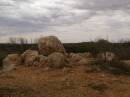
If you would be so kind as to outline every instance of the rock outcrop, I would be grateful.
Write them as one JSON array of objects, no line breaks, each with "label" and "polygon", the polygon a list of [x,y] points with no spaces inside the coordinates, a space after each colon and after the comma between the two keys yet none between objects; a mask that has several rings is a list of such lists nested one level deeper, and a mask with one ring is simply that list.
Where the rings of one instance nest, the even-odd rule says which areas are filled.
[{"label": "rock outcrop", "polygon": [[65,54],[66,52],[64,47],[60,40],[56,37],[54,36],[47,36],[49,37],[44,37],[39,39],[38,44],[38,46],[40,53],[46,56],[47,56],[55,52],[59,52]]},{"label": "rock outcrop", "polygon": [[[71,54],[66,53],[66,51],[63,45],[59,39],[57,37],[53,36],[47,36],[49,37],[44,37],[39,39],[38,43],[38,47],[39,51],[33,50],[27,50],[20,56],[19,56],[16,54],[8,55],[7,58],[4,59],[3,63],[8,65],[9,64],[14,64],[11,66],[17,65],[21,63],[21,60],[22,59],[22,64],[28,66],[34,66],[43,67],[48,66],[54,68],[61,68],[68,65],[69,67],[72,62],[73,65],[73,63],[78,65],[79,64],[87,64],[86,56],[87,57],[91,56],[90,55],[89,53],[82,54],[81,52],[80,54],[70,53]],[[18,58],[22,58],[21,59],[20,59]]]}]

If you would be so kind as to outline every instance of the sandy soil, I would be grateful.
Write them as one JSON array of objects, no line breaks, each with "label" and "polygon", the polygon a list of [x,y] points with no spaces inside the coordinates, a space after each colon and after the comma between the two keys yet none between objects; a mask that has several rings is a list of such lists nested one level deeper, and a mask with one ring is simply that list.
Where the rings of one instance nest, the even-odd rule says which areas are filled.
[{"label": "sandy soil", "polygon": [[[28,67],[20,66],[15,70],[7,73],[1,74],[0,75],[0,97],[130,97],[130,76],[126,75],[114,75],[110,73],[99,71],[101,72],[93,72],[95,71],[90,72],[86,72],[86,66],[75,66],[71,68],[67,68],[56,70],[44,68]],[[20,93],[15,93],[18,92]]]}]

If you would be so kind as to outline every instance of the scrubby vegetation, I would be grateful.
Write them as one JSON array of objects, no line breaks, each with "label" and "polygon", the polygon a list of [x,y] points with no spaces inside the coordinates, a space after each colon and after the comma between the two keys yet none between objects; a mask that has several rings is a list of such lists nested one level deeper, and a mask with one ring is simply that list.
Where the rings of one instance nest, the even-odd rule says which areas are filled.
[{"label": "scrubby vegetation", "polygon": [[96,61],[92,63],[92,64],[88,67],[92,69],[88,70],[86,70],[87,74],[89,72],[99,72],[104,71],[102,72],[107,72],[111,73],[115,75],[122,75],[120,74],[125,75],[130,75],[130,67],[127,63],[126,65],[125,63],[118,60],[119,61],[115,60],[117,61],[106,62],[102,61],[97,60],[99,61],[96,60]]},{"label": "scrubby vegetation", "polygon": [[[67,52],[72,52],[76,53],[83,52],[89,52],[93,54],[94,57],[95,55],[95,58],[98,53],[108,51],[113,52],[121,59],[126,59],[124,60],[130,59],[130,42],[120,43],[111,43],[105,40],[101,39],[96,42],[92,42],[76,43],[65,43],[64,45]],[[0,59],[10,53],[21,53],[28,49],[32,49],[37,50],[38,48],[37,49],[37,44],[28,44],[30,43],[22,44],[9,43],[7,44],[0,44]]]},{"label": "scrubby vegetation", "polygon": [[78,43],[74,44],[68,43],[70,44],[64,44],[67,51],[70,52],[76,52],[74,53],[83,52],[91,52],[95,57],[98,53],[108,51],[113,52],[121,59],[130,59],[130,42],[124,43],[111,43],[105,40],[101,40],[96,42],[92,42]]}]

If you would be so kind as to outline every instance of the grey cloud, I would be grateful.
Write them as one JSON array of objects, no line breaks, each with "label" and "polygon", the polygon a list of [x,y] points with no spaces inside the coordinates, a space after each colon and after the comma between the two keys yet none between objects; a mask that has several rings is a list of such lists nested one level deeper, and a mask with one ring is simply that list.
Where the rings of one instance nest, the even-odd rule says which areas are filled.
[{"label": "grey cloud", "polygon": [[96,10],[121,10],[130,9],[130,0],[81,0],[77,1],[79,2],[78,6],[75,6],[81,9],[85,9]]},{"label": "grey cloud", "polygon": [[[34,1],[39,1],[39,4],[41,0],[7,0],[6,2],[2,2],[5,0],[1,0],[3,1],[0,1],[0,27],[1,33],[0,31],[0,36],[4,36],[16,34],[21,34],[26,35],[26,33],[35,33],[37,32],[38,34],[44,32],[53,32],[60,31],[61,28],[64,33],[66,30],[71,33],[73,31],[77,31],[74,29],[78,28],[80,34],[81,33],[87,33],[87,36],[89,36],[89,33],[97,33],[97,37],[99,35],[103,35],[105,34],[101,34],[106,31],[110,31],[112,34],[115,30],[119,29],[123,31],[122,29],[127,27],[130,25],[130,21],[120,21],[121,18],[125,19],[125,15],[126,16],[130,19],[129,14],[130,16],[130,0],[79,0],[67,0],[67,4],[66,1],[62,1],[56,2],[56,6],[52,6],[46,5],[47,6],[40,5],[34,5]],[[117,12],[118,11],[123,11],[123,13]],[[72,1],[76,3],[68,3]],[[111,17],[115,17],[115,18],[111,18]],[[119,19],[115,19],[116,17]]]},{"label": "grey cloud", "polygon": [[[71,9],[68,11],[65,10],[61,8],[54,7],[52,8],[47,8],[50,12],[52,14],[49,14],[49,19],[50,19],[55,21],[51,21],[52,26],[56,26],[59,25],[57,26],[71,25],[75,24],[80,23],[85,20],[90,18],[96,14],[95,12],[86,10],[72,9]],[[78,10],[78,12],[74,12],[77,10]]]},{"label": "grey cloud", "polygon": [[[13,34],[14,33],[14,35],[16,31],[16,34],[18,32],[25,33],[42,31],[46,30],[47,27],[45,27],[49,24],[44,24],[43,22],[41,26],[41,24],[38,24],[32,23],[32,20],[27,20],[29,21],[24,20],[20,20],[9,18],[0,18],[0,22],[1,20],[0,25],[1,27],[5,27],[9,29],[13,29],[15,32],[12,33]],[[45,19],[46,21],[47,23],[47,19]],[[37,20],[33,21],[36,22],[36,21]]]},{"label": "grey cloud", "polygon": [[0,3],[0,7],[12,6],[13,5],[13,1],[11,0],[7,1],[1,0]]},{"label": "grey cloud", "polygon": [[61,26],[70,25],[81,22],[83,20],[86,18],[89,18],[93,13],[91,12],[82,16],[78,16],[78,14],[76,13],[70,12],[66,12],[64,9],[56,7],[51,8],[49,7],[45,7],[48,11],[48,13],[46,14],[42,14],[45,16],[37,16],[39,17],[31,16],[27,17],[25,13],[22,17],[22,19],[20,18],[3,17],[2,16],[0,17],[1,23],[0,21],[0,26],[6,26],[10,28],[10,29],[14,29],[15,31],[19,31],[23,33],[26,32],[32,32],[36,31],[36,32],[40,31],[44,31],[48,29],[48,28],[53,30],[52,26]]}]

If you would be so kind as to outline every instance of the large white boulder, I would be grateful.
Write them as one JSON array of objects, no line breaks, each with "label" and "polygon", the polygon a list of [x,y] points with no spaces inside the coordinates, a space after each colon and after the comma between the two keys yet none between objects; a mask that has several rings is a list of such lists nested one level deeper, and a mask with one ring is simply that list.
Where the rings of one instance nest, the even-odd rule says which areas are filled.
[{"label": "large white boulder", "polygon": [[9,71],[14,69],[17,65],[21,65],[22,61],[21,63],[21,56],[17,54],[10,54],[4,59],[3,60],[3,66],[2,64],[3,68],[4,71]]},{"label": "large white boulder", "polygon": [[49,37],[44,37],[39,39],[38,44],[38,46],[40,53],[46,56],[47,56],[55,52],[59,52],[64,54],[65,53],[66,53],[65,49],[63,45],[59,39],[57,37],[53,36],[47,36]]},{"label": "large white boulder", "polygon": [[55,52],[51,54],[48,56],[48,63],[49,67],[54,68],[60,68],[64,67],[66,63],[65,60],[66,60],[64,54],[57,52]]}]

